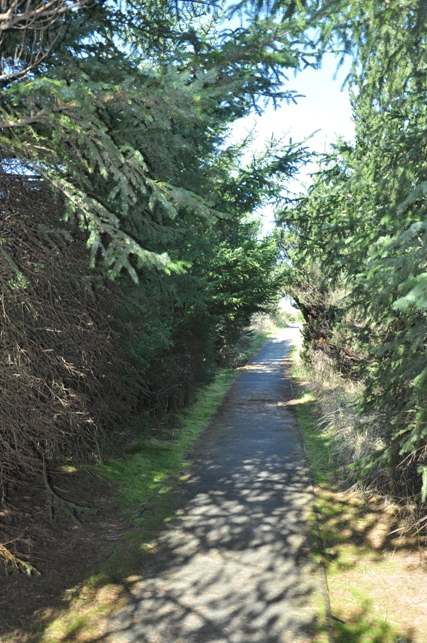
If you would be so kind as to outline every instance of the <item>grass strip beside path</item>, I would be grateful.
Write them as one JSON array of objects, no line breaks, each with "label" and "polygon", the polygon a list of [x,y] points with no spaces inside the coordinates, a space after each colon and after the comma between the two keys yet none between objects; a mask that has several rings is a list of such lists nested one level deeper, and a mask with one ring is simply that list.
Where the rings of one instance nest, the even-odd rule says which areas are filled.
[{"label": "grass strip beside path", "polygon": [[[166,439],[144,438],[142,430],[139,440],[128,449],[125,457],[120,459],[112,458],[98,468],[98,472],[112,482],[117,491],[114,501],[130,514],[131,526],[112,550],[106,552],[106,560],[103,566],[78,586],[67,591],[61,609],[42,614],[27,641],[33,643],[90,643],[101,640],[105,632],[106,616],[116,611],[126,603],[130,588],[138,579],[138,572],[155,551],[155,538],[172,518],[179,502],[178,483],[184,479],[191,460],[191,447],[204,431],[225,397],[239,369],[219,370],[212,382],[198,392],[196,402],[178,415],[178,428]],[[258,351],[275,330],[254,332],[251,343],[238,355],[238,362],[242,363]]]},{"label": "grass strip beside path", "polygon": [[332,437],[322,430],[320,412],[314,396],[307,385],[310,374],[302,366],[294,350],[292,375],[295,389],[294,405],[305,443],[315,489],[316,507],[323,551],[319,552],[325,564],[331,609],[334,643],[425,643],[427,639],[427,607],[425,590],[427,586],[427,562],[419,543],[415,538],[402,538],[398,518],[395,507],[381,498],[351,491],[339,490],[339,473],[330,455]]}]

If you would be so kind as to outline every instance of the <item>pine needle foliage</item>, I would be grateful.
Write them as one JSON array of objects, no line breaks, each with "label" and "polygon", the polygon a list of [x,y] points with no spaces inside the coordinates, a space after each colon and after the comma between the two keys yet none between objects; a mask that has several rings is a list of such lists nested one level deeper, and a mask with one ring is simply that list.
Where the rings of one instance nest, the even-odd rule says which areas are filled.
[{"label": "pine needle foliage", "polygon": [[[364,382],[365,390],[362,411],[373,412],[380,422],[383,446],[374,456],[357,461],[358,475],[374,484],[379,460],[389,473],[390,490],[399,497],[409,496],[424,505],[427,495],[427,315],[427,220],[425,144],[427,117],[425,100],[427,81],[425,63],[427,40],[427,19],[425,2],[405,2],[388,3],[373,1],[354,4],[342,13],[336,37],[342,39],[345,32],[351,39],[355,63],[351,78],[356,135],[354,146],[339,142],[316,176],[312,187],[295,208],[289,208],[282,216],[282,225],[286,225],[285,245],[293,261],[295,295],[300,298],[315,274],[314,287],[317,299],[324,290],[330,299],[341,300],[336,310],[315,312],[307,327],[313,329],[326,314],[329,324],[320,341],[330,353],[334,346],[336,363],[342,372]],[[350,351],[354,357],[352,364],[345,361]]]},{"label": "pine needle foliage", "polygon": [[[237,29],[229,29],[221,22],[224,16],[219,6],[207,3],[132,0],[128,2],[79,3],[50,28],[58,31],[46,54],[28,73],[3,79],[0,107],[0,150],[6,169],[12,161],[42,177],[64,195],[69,213],[87,233],[92,265],[101,260],[114,278],[124,270],[137,282],[139,271],[153,267],[166,273],[181,273],[186,267],[181,258],[166,250],[162,252],[152,248],[167,239],[169,225],[183,210],[208,219],[219,214],[211,200],[213,185],[217,180],[214,160],[224,144],[229,124],[254,108],[260,110],[262,100],[293,99],[293,92],[283,88],[284,72],[304,64],[304,20],[282,24],[270,19],[252,19]],[[14,34],[6,32],[5,43],[12,49]]]},{"label": "pine needle foliage", "polygon": [[[193,389],[210,378],[226,351],[248,325],[252,314],[268,310],[276,304],[283,272],[278,267],[278,235],[263,235],[255,214],[265,203],[275,203],[306,153],[303,147],[276,139],[247,161],[247,143],[228,143],[230,124],[271,101],[296,100],[287,73],[316,62],[329,41],[322,23],[334,3],[286,2],[265,7],[248,2],[234,8],[244,16],[239,27],[226,23],[229,4],[148,0],[52,3],[67,10],[43,24],[34,22],[19,34],[16,27],[1,30],[0,177],[5,185],[20,184],[11,212],[4,210],[1,250],[4,358],[0,382],[10,393],[5,399],[0,460],[3,489],[34,476],[42,477],[47,492],[58,501],[48,479],[49,466],[63,458],[97,458],[106,433],[110,448],[122,448],[132,424],[143,432],[146,418],[160,418],[191,402]],[[28,0],[27,11],[46,5]],[[0,187],[3,208],[7,190]],[[54,302],[46,312],[45,296]],[[35,213],[27,194],[34,194]],[[86,266],[85,243],[91,255]]]}]

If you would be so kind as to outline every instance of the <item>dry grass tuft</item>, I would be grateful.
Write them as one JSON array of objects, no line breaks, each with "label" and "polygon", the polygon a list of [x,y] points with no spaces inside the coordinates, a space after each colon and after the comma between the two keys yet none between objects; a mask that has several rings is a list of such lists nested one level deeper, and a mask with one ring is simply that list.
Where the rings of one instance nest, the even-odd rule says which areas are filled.
[{"label": "dry grass tuft", "polygon": [[[344,377],[335,369],[333,360],[323,351],[312,352],[310,366],[305,366],[300,360],[298,368],[302,378],[302,388],[315,396],[319,417],[318,423],[329,444],[329,458],[336,477],[336,483],[340,489],[348,489],[372,496],[379,495],[385,501],[392,505],[402,521],[398,531],[406,532],[424,532],[426,526],[424,517],[420,521],[420,511],[410,490],[395,493],[392,478],[393,472],[387,469],[381,461],[372,457],[385,447],[383,436],[384,429],[380,418],[374,415],[364,415],[359,412],[359,402],[364,390],[363,383],[349,380]],[[363,469],[363,461],[369,462],[369,467]]]},{"label": "dry grass tuft", "polygon": [[38,571],[27,561],[15,554],[11,551],[10,546],[14,542],[9,542],[4,543],[0,543],[0,560],[7,574],[9,574],[15,571],[22,571],[29,575],[34,574],[32,573],[38,574]]},{"label": "dry grass tuft", "polygon": [[371,415],[362,415],[358,410],[358,403],[363,392],[363,383],[346,380],[334,367],[333,360],[322,350],[312,352],[310,367],[300,366],[305,376],[304,388],[313,394],[316,398],[320,414],[319,424],[324,432],[331,440],[330,456],[338,467],[341,486],[346,487],[353,486],[364,491],[370,489],[381,492],[389,483],[389,474],[379,466],[371,470],[369,478],[362,480],[352,467],[354,463],[375,454],[385,446],[382,435],[383,431],[378,417]]}]

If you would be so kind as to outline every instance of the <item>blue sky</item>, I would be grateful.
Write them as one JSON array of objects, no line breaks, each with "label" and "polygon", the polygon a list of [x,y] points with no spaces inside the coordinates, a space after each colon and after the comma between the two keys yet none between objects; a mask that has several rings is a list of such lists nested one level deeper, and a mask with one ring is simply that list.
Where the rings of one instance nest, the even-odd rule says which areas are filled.
[{"label": "blue sky", "polygon": [[[270,105],[261,116],[254,115],[238,121],[233,128],[233,136],[240,138],[255,126],[258,133],[255,148],[262,148],[264,141],[270,138],[272,134],[279,136],[284,134],[295,142],[302,141],[317,131],[307,144],[310,149],[321,152],[340,135],[347,140],[352,140],[354,136],[354,127],[351,116],[351,110],[347,86],[341,89],[350,65],[345,63],[337,73],[338,58],[329,53],[324,58],[322,67],[316,70],[309,67],[296,75],[290,72],[287,87],[303,95],[297,99],[297,104],[283,104],[276,110]],[[301,173],[300,181],[307,183],[307,171]],[[294,182],[296,188],[298,183]]]}]

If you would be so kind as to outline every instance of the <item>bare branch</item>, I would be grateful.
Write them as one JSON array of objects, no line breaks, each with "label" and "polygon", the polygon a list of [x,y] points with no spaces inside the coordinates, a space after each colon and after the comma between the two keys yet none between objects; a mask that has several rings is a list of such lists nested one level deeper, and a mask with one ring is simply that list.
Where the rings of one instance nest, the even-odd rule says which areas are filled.
[{"label": "bare branch", "polygon": [[36,123],[45,122],[47,116],[52,113],[63,113],[77,106],[75,102],[71,102],[64,105],[59,105],[48,112],[47,110],[43,109],[39,111],[35,114],[31,116],[13,121],[0,121],[0,129],[5,129],[19,127],[24,127]]},{"label": "bare branch", "polygon": [[15,80],[27,74],[48,57],[59,35],[59,28],[67,12],[82,8],[88,4],[89,0],[0,0],[0,82]]},{"label": "bare branch", "polygon": [[[80,8],[87,4],[88,0],[53,0],[45,1],[41,0],[37,1],[29,0],[12,0],[12,2],[5,0],[0,0],[0,6],[2,10],[0,14],[0,31],[13,30],[34,29],[36,30],[45,29],[52,25],[57,19],[65,13],[73,9]],[[6,5],[10,6],[4,11]]]}]

